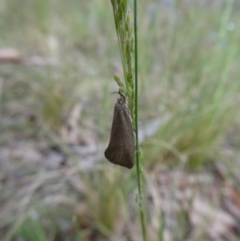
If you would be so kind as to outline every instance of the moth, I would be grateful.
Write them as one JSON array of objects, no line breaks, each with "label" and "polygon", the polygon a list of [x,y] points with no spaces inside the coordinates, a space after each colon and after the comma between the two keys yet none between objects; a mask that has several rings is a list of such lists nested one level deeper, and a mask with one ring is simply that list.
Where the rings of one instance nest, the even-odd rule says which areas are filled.
[{"label": "moth", "polygon": [[112,126],[111,130],[110,141],[108,146],[104,153],[106,158],[112,163],[131,169],[134,165],[135,157],[135,148],[134,131],[131,118],[130,111],[127,105],[126,98],[120,91],[116,93],[120,95],[114,107]]}]

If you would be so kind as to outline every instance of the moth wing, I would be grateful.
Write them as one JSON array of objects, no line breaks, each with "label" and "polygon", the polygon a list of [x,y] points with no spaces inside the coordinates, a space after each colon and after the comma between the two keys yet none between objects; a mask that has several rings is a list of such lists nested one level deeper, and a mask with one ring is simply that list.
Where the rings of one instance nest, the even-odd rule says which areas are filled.
[{"label": "moth wing", "polygon": [[123,106],[119,103],[116,103],[115,106],[114,111],[114,115],[112,125],[111,135],[109,144],[105,152],[105,157],[111,162],[128,168],[132,168],[134,164],[134,160],[135,146],[133,129],[128,108]]},{"label": "moth wing", "polygon": [[134,152],[130,149],[124,149],[123,147],[115,146],[111,146],[113,145],[109,146],[108,147],[105,152],[105,156],[111,163],[119,165],[126,167],[130,169],[134,166]]}]

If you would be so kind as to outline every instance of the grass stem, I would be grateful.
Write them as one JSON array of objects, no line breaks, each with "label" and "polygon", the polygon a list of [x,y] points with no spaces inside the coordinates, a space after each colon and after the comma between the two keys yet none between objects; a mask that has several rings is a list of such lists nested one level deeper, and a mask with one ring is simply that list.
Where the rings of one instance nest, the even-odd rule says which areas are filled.
[{"label": "grass stem", "polygon": [[144,241],[146,241],[147,240],[146,229],[144,213],[143,209],[142,198],[143,197],[142,190],[142,178],[140,166],[140,152],[139,148],[138,129],[138,49],[137,28],[137,0],[134,0],[134,43],[135,49],[134,53],[135,53],[134,59],[135,63],[135,119],[136,141],[136,169],[137,173],[138,191],[139,198],[138,201],[140,217],[141,226],[142,230],[142,237]]}]

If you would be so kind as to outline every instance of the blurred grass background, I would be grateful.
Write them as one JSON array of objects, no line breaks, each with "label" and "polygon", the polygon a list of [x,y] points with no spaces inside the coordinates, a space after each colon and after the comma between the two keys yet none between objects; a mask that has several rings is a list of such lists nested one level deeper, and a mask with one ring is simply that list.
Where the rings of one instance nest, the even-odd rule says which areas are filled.
[{"label": "blurred grass background", "polygon": [[[229,165],[229,158],[225,152],[227,146],[233,147],[234,156],[239,153],[240,142],[239,131],[240,111],[239,107],[240,75],[239,71],[240,57],[239,45],[240,37],[239,1],[229,0],[210,0],[197,1],[178,0],[146,1],[140,0],[139,5],[139,62],[140,94],[140,122],[145,122],[156,117],[160,118],[160,128],[155,136],[142,143],[142,159],[146,182],[144,186],[146,197],[157,184],[149,184],[149,176],[155,175],[161,167],[197,173],[212,171],[212,163],[220,162],[229,167],[226,181],[232,180],[231,170],[235,168],[234,163]],[[50,146],[64,142],[59,134],[64,123],[64,118],[70,115],[71,109],[78,102],[83,107],[79,125],[86,141],[89,135],[94,143],[101,143],[108,140],[113,106],[115,99],[109,93],[118,89],[112,78],[113,71],[121,75],[121,64],[114,24],[111,4],[109,0],[66,0],[0,0],[0,48],[13,48],[19,51],[23,57],[40,56],[44,59],[56,59],[56,65],[37,66],[16,64],[0,63],[0,108],[1,112],[0,139],[1,146],[9,149],[20,142],[28,141],[37,146],[46,141]],[[61,171],[41,172],[25,177],[30,184],[28,196],[19,198],[14,191],[18,189],[17,183],[2,180],[0,196],[5,210],[1,212],[0,235],[6,240],[26,241],[67,240],[140,240],[135,197],[136,180],[134,171],[130,171],[109,165],[105,160],[91,171],[77,168],[75,181],[80,187],[79,193],[63,189],[58,189],[58,197],[51,197],[51,192],[44,198],[36,192],[46,180],[53,179],[56,185],[66,181]],[[189,233],[189,223],[184,212],[176,221],[178,225],[172,240],[186,240],[186,233]],[[164,240],[160,223],[157,228],[149,221],[150,240]],[[22,173],[20,160],[8,160],[2,155],[0,156],[1,168],[6,161],[16,173]],[[160,207],[146,202],[147,217],[151,220],[151,213],[159,212]],[[77,166],[77,161],[75,157],[73,164]],[[202,238],[190,240],[208,240]]]}]

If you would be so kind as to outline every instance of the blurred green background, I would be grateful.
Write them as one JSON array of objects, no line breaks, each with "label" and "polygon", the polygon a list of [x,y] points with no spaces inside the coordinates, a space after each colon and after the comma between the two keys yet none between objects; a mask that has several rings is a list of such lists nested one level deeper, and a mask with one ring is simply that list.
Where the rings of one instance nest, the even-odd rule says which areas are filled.
[{"label": "blurred green background", "polygon": [[[110,0],[21,0],[0,0],[0,209],[0,240],[29,241],[86,241],[104,240],[119,241],[141,240],[141,232],[138,218],[137,201],[137,182],[134,168],[130,170],[111,165],[103,156],[104,147],[109,139],[113,108],[117,97],[109,93],[119,90],[111,75],[115,73],[122,76],[121,62]],[[151,0],[147,1],[139,0],[139,7],[139,104],[140,126],[151,125],[151,119],[161,124],[152,137],[144,139],[141,145],[141,157],[144,181],[144,209],[146,213],[148,240],[239,240],[240,226],[240,200],[239,188],[240,178],[240,107],[240,71],[240,5],[238,1],[228,0]],[[129,9],[132,16],[132,1],[129,1]]]}]

